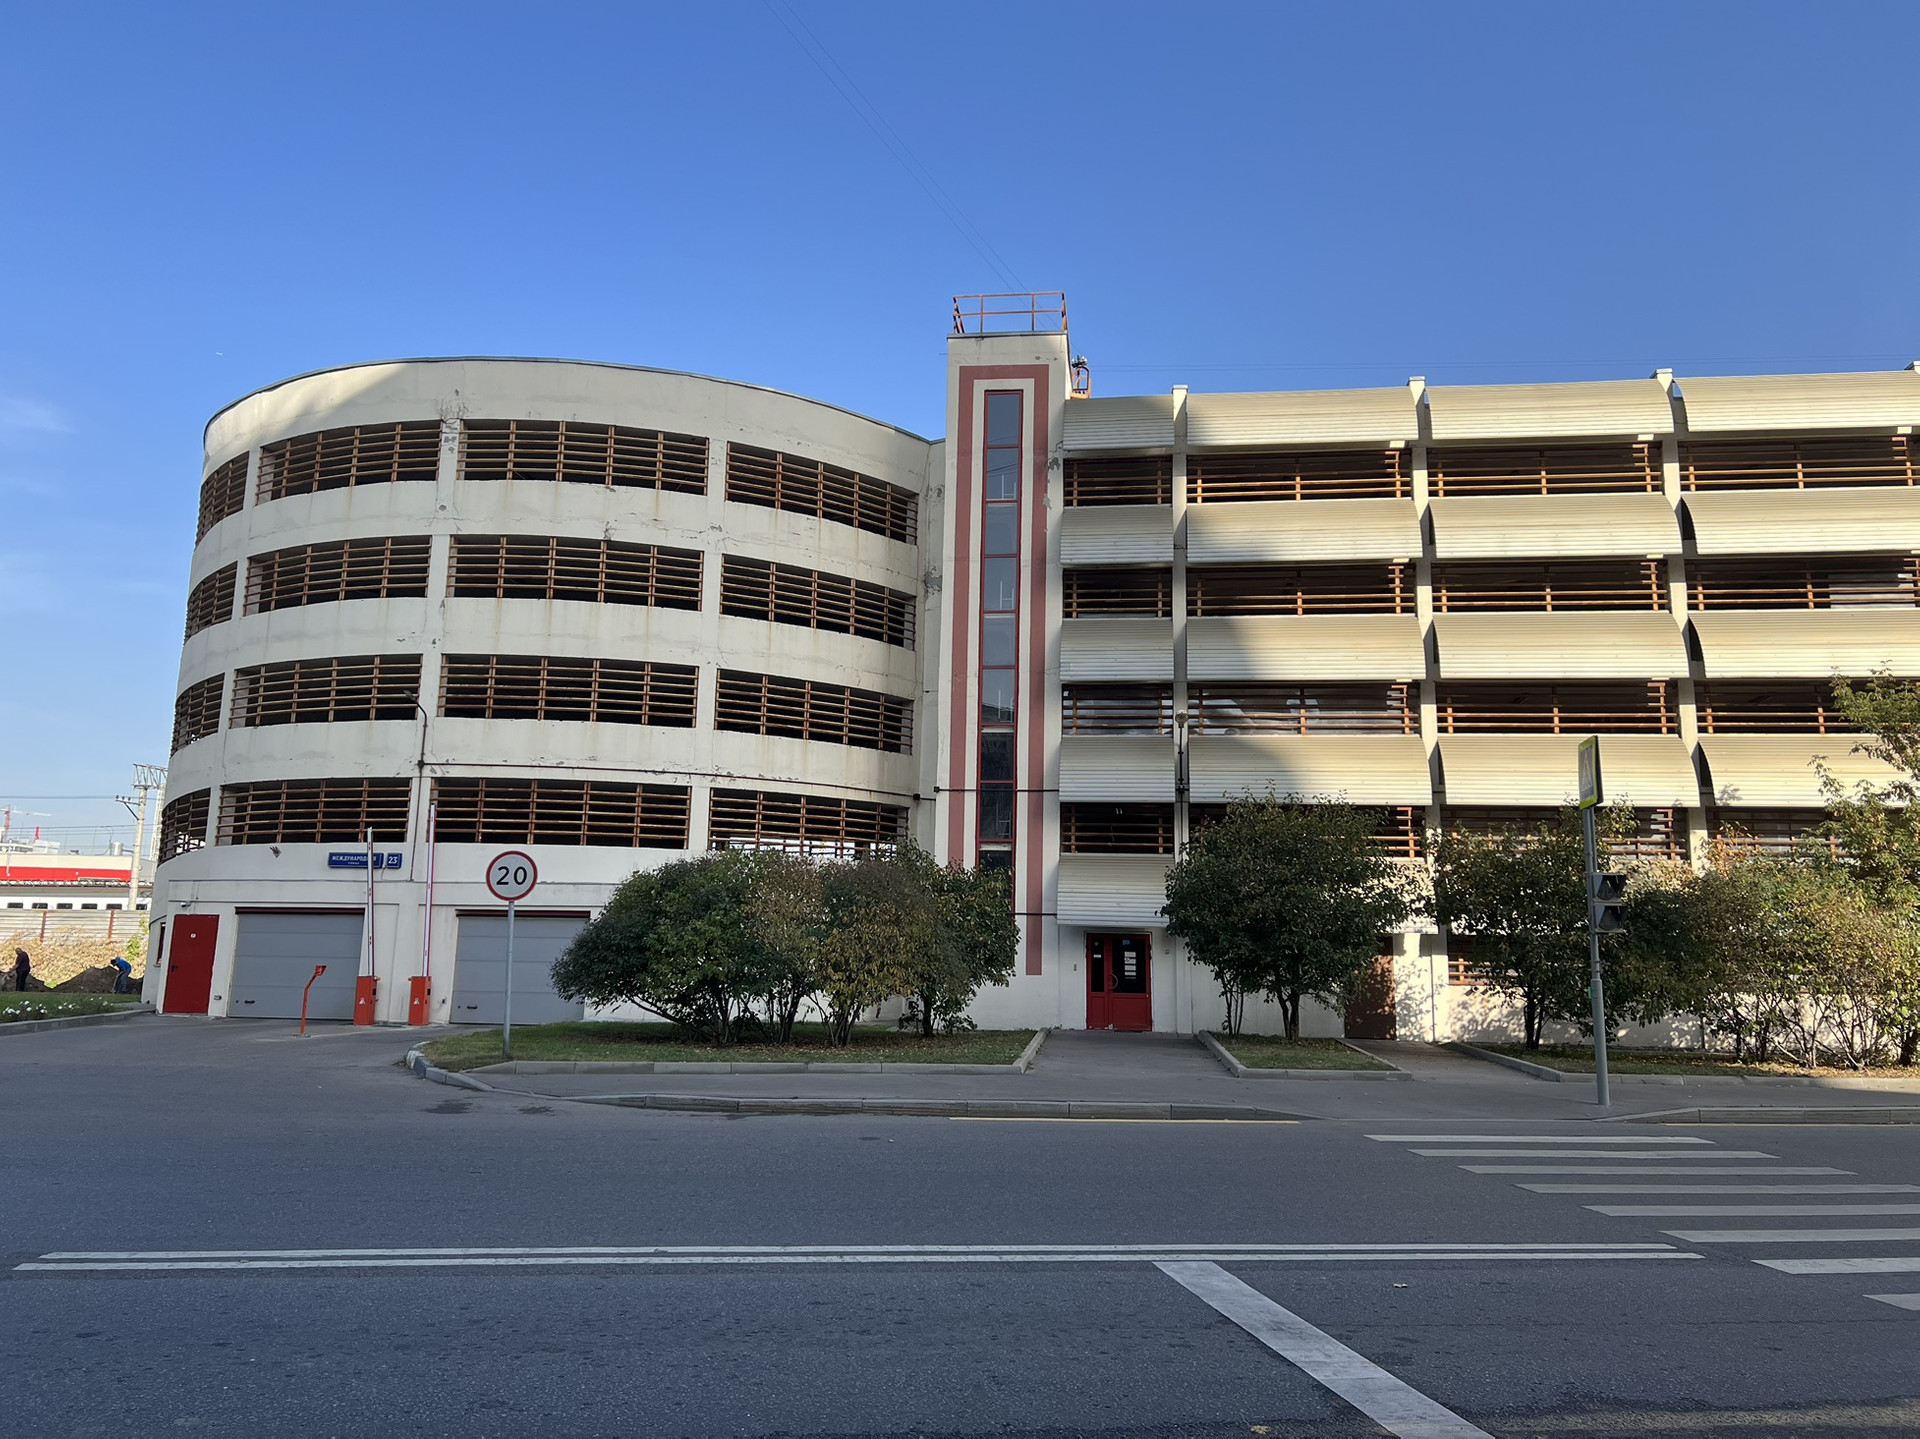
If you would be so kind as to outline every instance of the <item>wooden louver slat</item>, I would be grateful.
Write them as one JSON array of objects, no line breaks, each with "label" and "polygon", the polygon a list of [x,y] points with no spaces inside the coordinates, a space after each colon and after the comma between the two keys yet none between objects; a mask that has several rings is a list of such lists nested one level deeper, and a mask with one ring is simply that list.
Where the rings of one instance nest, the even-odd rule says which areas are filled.
[{"label": "wooden louver slat", "polygon": [[1061,496],[1064,507],[1127,505],[1166,505],[1171,503],[1171,458],[1164,455],[1097,458],[1071,458],[1064,461]]},{"label": "wooden louver slat", "polygon": [[814,740],[895,753],[908,752],[911,736],[911,702],[877,692],[813,681],[743,672],[721,671],[718,678],[715,727],[721,730]]},{"label": "wooden louver slat", "polygon": [[340,428],[296,436],[262,446],[257,502],[264,503],[290,496],[371,484],[408,481],[430,483],[436,481],[441,429],[438,419]]},{"label": "wooden louver slat", "polygon": [[1871,608],[1920,606],[1920,557],[1910,553],[1862,554],[1829,555],[1772,555],[1756,557],[1700,557],[1688,562],[1689,603],[1697,609],[1758,608]]},{"label": "wooden louver slat", "polygon": [[236,727],[255,727],[294,723],[331,723],[373,720],[414,720],[420,685],[421,659],[418,655],[372,655],[307,659],[241,668],[235,672],[230,724]]},{"label": "wooden louver slat", "polygon": [[1697,682],[1695,703],[1701,734],[1805,732],[1820,734],[1851,734],[1854,728],[1834,702],[1831,687],[1823,682],[1787,680]]},{"label": "wooden louver slat", "polygon": [[1606,733],[1643,733],[1674,734],[1678,732],[1677,688],[1669,681],[1655,680],[1642,683],[1541,683],[1523,682],[1473,683],[1443,682],[1436,691],[1436,716],[1440,734],[1495,732],[1573,734]]},{"label": "wooden louver slat", "polygon": [[1402,683],[1367,684],[1236,682],[1191,685],[1189,692],[1192,732],[1195,736],[1259,733],[1326,734],[1337,733],[1418,734],[1420,718],[1409,685]]},{"label": "wooden louver slat", "polygon": [[440,695],[441,715],[485,719],[536,719],[635,724],[687,728],[694,724],[697,668],[690,666],[596,658],[495,655],[451,655],[444,662]]},{"label": "wooden louver slat", "polygon": [[1060,805],[1060,849],[1063,854],[1171,854],[1173,849],[1174,807],[1170,804],[1139,803],[1123,804],[1069,801]]},{"label": "wooden louver slat", "polygon": [[471,481],[555,481],[601,485],[614,488],[649,488],[689,494],[706,493],[709,443],[705,437],[581,421],[467,420],[461,430],[460,476]]},{"label": "wooden louver slat", "polygon": [[1280,565],[1194,566],[1188,570],[1189,612],[1196,616],[1359,613],[1407,614],[1415,610],[1415,583],[1411,565],[1387,563],[1370,565]]},{"label": "wooden louver slat", "polygon": [[177,697],[171,748],[175,753],[192,741],[214,733],[218,730],[225,675],[218,674],[191,685]]},{"label": "wooden louver slat", "polygon": [[[1393,857],[1401,859],[1419,859],[1425,854],[1425,830],[1421,810],[1414,806],[1370,807],[1379,819],[1379,824],[1369,837],[1375,847]],[[1190,809],[1190,828],[1196,836],[1209,825],[1224,817],[1229,807],[1225,804],[1193,804]]]},{"label": "wooden louver slat", "polygon": [[190,593],[186,612],[185,635],[189,639],[198,631],[232,619],[237,579],[237,562],[224,567],[203,579]]},{"label": "wooden louver slat", "polygon": [[450,843],[509,843],[622,848],[685,848],[688,833],[689,791],[685,786],[512,777],[453,777],[434,780],[438,839]]},{"label": "wooden louver slat", "polygon": [[1913,486],[1920,483],[1920,463],[1909,435],[1832,435],[1685,442],[1679,448],[1682,487],[1690,491],[1723,488],[1814,488],[1822,486]]},{"label": "wooden louver slat", "polygon": [[882,585],[793,566],[727,555],[723,557],[721,608],[723,614],[850,634],[912,649],[915,641],[915,597]]},{"label": "wooden louver slat", "polygon": [[825,796],[716,789],[712,793],[710,811],[710,844],[712,848],[778,849],[801,853],[845,856],[899,844],[905,838],[907,813],[904,807]]},{"label": "wooden louver slat", "polygon": [[1555,611],[1583,609],[1665,609],[1668,599],[1664,567],[1659,560],[1618,559],[1562,560],[1551,563],[1495,561],[1439,562],[1432,567],[1433,607],[1438,614],[1504,610]]},{"label": "wooden louver slat", "polygon": [[225,845],[292,843],[350,843],[363,840],[371,829],[376,842],[403,840],[408,830],[412,782],[403,778],[329,779],[267,781],[222,786],[216,844]]},{"label": "wooden louver slat", "polygon": [[459,597],[506,599],[564,600],[698,610],[701,603],[703,555],[698,551],[619,542],[546,536],[492,536],[454,535],[448,592]]},{"label": "wooden louver slat", "polygon": [[249,454],[243,452],[217,467],[207,475],[201,487],[196,538],[196,544],[222,519],[239,512],[244,504]]},{"label": "wooden louver slat", "polygon": [[203,789],[170,800],[162,809],[158,842],[157,863],[163,863],[182,854],[204,847],[207,843],[207,833],[211,810],[211,790]]},{"label": "wooden louver slat", "polygon": [[292,547],[249,558],[245,613],[252,614],[317,603],[373,598],[425,597],[431,539],[423,535],[345,540]]},{"label": "wooden louver slat", "polygon": [[825,462],[758,447],[729,443],[727,450],[726,499],[732,501],[816,516],[913,544],[918,538],[918,500],[912,491],[880,479]]},{"label": "wooden louver slat", "polygon": [[1105,615],[1126,615],[1165,618],[1171,616],[1171,576],[1168,570],[1138,566],[1070,568],[1063,570],[1063,617],[1068,619]]},{"label": "wooden louver slat", "polygon": [[1391,449],[1309,452],[1192,454],[1188,460],[1188,501],[1195,504],[1237,501],[1286,501],[1341,498],[1410,498],[1412,494],[1412,462],[1408,449]]},{"label": "wooden louver slat", "polygon": [[1658,440],[1602,444],[1456,449],[1435,447],[1428,452],[1429,484],[1433,496],[1601,493],[1624,491],[1659,492],[1663,489],[1662,445]]},{"label": "wooden louver slat", "polygon": [[1172,733],[1172,693],[1170,685],[1068,684],[1062,686],[1062,733],[1069,735],[1163,735]]}]

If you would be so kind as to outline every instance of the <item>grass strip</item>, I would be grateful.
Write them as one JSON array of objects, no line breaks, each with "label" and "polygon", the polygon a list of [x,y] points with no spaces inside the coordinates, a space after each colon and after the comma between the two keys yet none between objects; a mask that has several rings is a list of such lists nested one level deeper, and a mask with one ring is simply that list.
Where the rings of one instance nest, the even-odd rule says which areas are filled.
[{"label": "grass strip", "polygon": [[17,1022],[103,1013],[140,1003],[138,995],[86,994],[63,994],[55,992],[29,991],[25,993],[0,994],[0,1022]]},{"label": "grass strip", "polygon": [[1334,1039],[1303,1039],[1291,1041],[1279,1037],[1255,1035],[1227,1036],[1216,1032],[1213,1037],[1235,1058],[1250,1068],[1274,1069],[1367,1070],[1390,1070],[1392,1066],[1385,1064]]},{"label": "grass strip", "polygon": [[[1608,1052],[1609,1071],[1620,1074],[1716,1076],[1865,1077],[1920,1078],[1920,1066],[1882,1066],[1863,1069],[1822,1068],[1806,1069],[1786,1061],[1738,1062],[1730,1055],[1713,1051],[1628,1049],[1610,1046]],[[1530,1050],[1519,1044],[1474,1041],[1474,1046],[1565,1072],[1592,1074],[1593,1054],[1591,1045],[1546,1045]]]},{"label": "grass strip", "polygon": [[[714,1045],[675,1025],[663,1022],[567,1022],[514,1028],[514,1060],[557,1062],[917,1063],[1012,1064],[1033,1038],[1034,1030],[983,1031],[926,1037],[889,1028],[857,1028],[848,1047],[830,1046],[824,1024],[796,1025],[794,1044],[781,1046],[749,1038],[727,1046]],[[439,1068],[456,1071],[502,1062],[501,1031],[489,1028],[453,1035],[420,1046],[430,1061]]]}]

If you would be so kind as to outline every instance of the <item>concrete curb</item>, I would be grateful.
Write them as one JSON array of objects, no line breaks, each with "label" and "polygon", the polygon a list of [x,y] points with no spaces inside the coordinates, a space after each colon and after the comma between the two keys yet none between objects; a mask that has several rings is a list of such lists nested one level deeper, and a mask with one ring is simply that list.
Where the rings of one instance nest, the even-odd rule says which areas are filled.
[{"label": "concrete curb", "polygon": [[133,1008],[111,1012],[12,1022],[0,1024],[0,1036],[13,1035],[115,1022],[155,1012],[151,1006],[143,1004]]},{"label": "concrete curb", "polygon": [[1015,1061],[1006,1064],[671,1061],[513,1061],[478,1067],[470,1073],[507,1075],[594,1074],[618,1075],[643,1074],[767,1075],[802,1074],[953,1075],[1002,1075],[1028,1072],[1050,1030],[1040,1029]]},{"label": "concrete curb", "polygon": [[[1920,1079],[1892,1078],[1774,1075],[1652,1075],[1613,1071],[1611,1078],[1643,1084],[1678,1086],[1731,1086],[1794,1087],[1893,1092],[1920,1092]],[[1444,1046],[1475,1058],[1506,1066],[1546,1081],[1592,1083],[1592,1071],[1563,1071],[1484,1049],[1461,1041],[1450,1041]]]},{"label": "concrete curb", "polygon": [[1448,1041],[1441,1046],[1476,1059],[1496,1064],[1528,1075],[1533,1078],[1550,1082],[1571,1082],[1577,1080],[1592,1082],[1592,1074],[1577,1075],[1477,1047],[1462,1041]]},{"label": "concrete curb", "polygon": [[407,1067],[418,1076],[435,1083],[482,1092],[495,1092],[495,1087],[462,1073],[444,1071],[432,1065],[418,1048],[409,1050],[404,1061]]},{"label": "concrete curb", "polygon": [[1415,1077],[1409,1072],[1351,1045],[1346,1046],[1376,1062],[1389,1065],[1385,1070],[1291,1069],[1273,1069],[1247,1066],[1237,1059],[1207,1031],[1196,1031],[1197,1039],[1234,1078],[1312,1080],[1411,1080]]},{"label": "concrete curb", "polygon": [[1252,1106],[1033,1100],[956,1101],[885,1098],[750,1097],[652,1094],[565,1097],[575,1102],[672,1111],[770,1115],[877,1115],[1025,1119],[1109,1120],[1178,1120],[1299,1122],[1304,1116]]},{"label": "concrete curb", "polygon": [[1909,1125],[1920,1124],[1920,1106],[1897,1106],[1875,1107],[1856,1106],[1827,1108],[1691,1108],[1632,1115],[1609,1116],[1599,1122],[1686,1124],[1738,1124]]}]

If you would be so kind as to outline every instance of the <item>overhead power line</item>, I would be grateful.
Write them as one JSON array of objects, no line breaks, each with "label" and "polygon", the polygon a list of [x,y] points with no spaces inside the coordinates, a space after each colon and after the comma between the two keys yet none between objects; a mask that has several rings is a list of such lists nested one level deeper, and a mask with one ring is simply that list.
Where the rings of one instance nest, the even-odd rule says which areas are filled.
[{"label": "overhead power line", "polygon": [[959,233],[1011,291],[1024,291],[1025,286],[923,165],[804,22],[785,0],[762,0],[769,12],[815,65],[827,81],[954,226]]}]

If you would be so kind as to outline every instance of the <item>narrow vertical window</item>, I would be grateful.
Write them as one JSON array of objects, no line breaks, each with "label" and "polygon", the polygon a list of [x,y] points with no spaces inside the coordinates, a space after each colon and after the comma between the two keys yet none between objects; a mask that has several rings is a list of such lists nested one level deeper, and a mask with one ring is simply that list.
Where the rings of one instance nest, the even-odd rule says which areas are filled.
[{"label": "narrow vertical window", "polygon": [[1022,461],[1023,397],[1019,391],[992,391],[986,395],[981,570],[979,767],[979,815],[977,835],[981,862],[999,867],[1010,864],[1014,834],[1016,765],[1013,727],[1017,717],[1017,641],[1020,601],[1019,541]]}]

